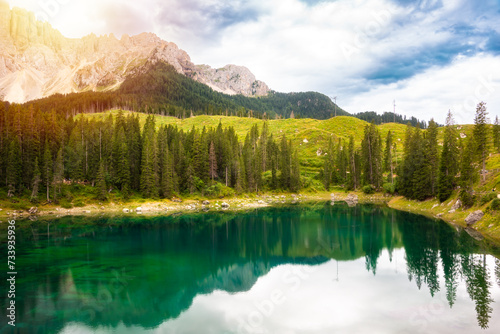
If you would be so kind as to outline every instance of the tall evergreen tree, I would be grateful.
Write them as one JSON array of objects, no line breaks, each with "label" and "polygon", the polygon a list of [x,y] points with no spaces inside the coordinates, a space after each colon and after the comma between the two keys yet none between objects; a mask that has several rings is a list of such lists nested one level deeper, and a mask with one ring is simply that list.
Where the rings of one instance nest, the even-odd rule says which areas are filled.
[{"label": "tall evergreen tree", "polygon": [[21,148],[17,137],[13,137],[15,138],[9,144],[7,164],[6,169],[6,182],[8,189],[8,197],[13,197],[16,193],[20,191],[21,186],[20,182],[21,182],[22,169],[21,160]]},{"label": "tall evergreen tree", "polygon": [[361,145],[362,151],[362,157],[364,169],[364,180],[365,184],[370,184],[378,188],[381,186],[382,172],[381,142],[379,133],[377,128],[374,123],[370,123],[372,124],[366,126],[364,132],[364,138]]},{"label": "tall evergreen tree", "polygon": [[54,187],[53,196],[56,201],[57,199],[59,194],[61,194],[61,189],[64,178],[64,166],[63,151],[62,146],[58,151],[56,159],[54,164],[53,181],[53,189]]},{"label": "tall evergreen tree", "polygon": [[448,199],[451,195],[455,186],[455,177],[458,172],[458,166],[459,162],[458,159],[457,136],[454,126],[453,114],[449,110],[446,121],[446,126],[444,132],[443,148],[441,153],[441,157],[439,161],[438,182],[438,199],[442,202]]},{"label": "tall evergreen tree", "polygon": [[98,170],[96,186],[97,199],[101,201],[106,201],[107,199],[107,194],[106,175],[104,166],[104,162],[99,163],[99,170]]},{"label": "tall evergreen tree", "polygon": [[493,142],[497,153],[500,153],[500,125],[499,121],[498,116],[496,116],[495,121],[493,125],[492,131],[493,133]]},{"label": "tall evergreen tree", "polygon": [[210,179],[211,177],[213,183],[214,179],[218,177],[217,172],[217,158],[216,156],[214,143],[212,140],[210,144],[209,159],[209,169]]},{"label": "tall evergreen tree", "polygon": [[392,154],[393,142],[393,138],[392,133],[393,132],[389,131],[386,138],[384,154],[383,161],[383,168],[384,172],[388,172],[389,173],[388,180],[392,183],[394,183],[393,174],[393,159]]},{"label": "tall evergreen tree", "polygon": [[460,182],[460,197],[465,207],[469,207],[472,206],[474,178],[475,174],[474,160],[473,160],[476,144],[473,139],[469,138],[465,144],[465,146],[461,155]]},{"label": "tall evergreen tree", "polygon": [[488,143],[487,113],[486,108],[486,103],[480,102],[477,107],[476,112],[474,123],[473,136],[475,144],[475,151],[477,158],[481,166],[481,173],[483,177],[483,183],[486,177],[485,168],[486,161],[489,150]]},{"label": "tall evergreen tree", "polygon": [[158,197],[158,168],[155,124],[154,116],[149,116],[146,121],[143,132],[143,142],[141,166],[141,176],[140,181],[142,194],[146,198],[154,198]]},{"label": "tall evergreen tree", "polygon": [[41,178],[41,174],[38,161],[38,158],[35,158],[35,169],[33,175],[32,188],[31,199],[30,199],[32,203],[38,203],[39,187],[42,180]]},{"label": "tall evergreen tree", "polygon": [[47,201],[50,202],[50,188],[53,178],[53,160],[48,141],[45,141],[45,146],[43,158],[44,163],[43,166],[43,175],[44,181],[46,188]]},{"label": "tall evergreen tree", "polygon": [[426,137],[425,148],[426,161],[428,164],[431,190],[430,188],[430,194],[433,196],[437,195],[438,179],[439,162],[438,139],[438,126],[434,120],[432,118],[428,125]]}]

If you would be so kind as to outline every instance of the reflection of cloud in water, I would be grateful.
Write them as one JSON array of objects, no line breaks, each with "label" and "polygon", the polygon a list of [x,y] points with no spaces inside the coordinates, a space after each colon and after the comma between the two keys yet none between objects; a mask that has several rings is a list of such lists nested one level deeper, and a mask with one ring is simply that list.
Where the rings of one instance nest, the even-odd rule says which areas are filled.
[{"label": "reflection of cloud in water", "polygon": [[[364,259],[339,263],[339,281],[337,281],[337,262],[332,260],[314,267],[290,264],[280,265],[270,270],[268,274],[259,278],[249,291],[234,293],[218,290],[206,295],[198,295],[190,307],[177,318],[166,321],[157,328],[148,330],[120,325],[113,331],[121,333],[276,333],[374,333],[472,333],[493,333],[500,328],[500,317],[491,317],[488,331],[477,326],[474,309],[474,302],[470,299],[464,280],[458,284],[455,305],[450,309],[444,288],[432,297],[428,288],[416,289],[415,282],[409,281],[406,270],[405,251],[397,250],[392,253],[392,262],[387,251],[383,251],[378,261],[376,277],[364,268]],[[91,333],[95,330],[75,324],[66,326],[64,333]],[[493,300],[500,300],[500,287],[494,284],[490,289]],[[495,259],[488,255],[486,265],[490,273],[495,273]],[[439,268],[439,285],[445,285],[443,269]],[[270,299],[280,291],[280,303],[272,303]],[[108,331],[104,328],[98,328],[97,333]],[[247,272],[248,268],[238,268]],[[228,273],[222,273],[221,278]]]}]

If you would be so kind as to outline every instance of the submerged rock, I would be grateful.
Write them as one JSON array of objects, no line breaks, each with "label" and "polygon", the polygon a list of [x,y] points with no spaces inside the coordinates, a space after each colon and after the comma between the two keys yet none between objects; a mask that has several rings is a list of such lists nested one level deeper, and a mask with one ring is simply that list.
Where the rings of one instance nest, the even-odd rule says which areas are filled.
[{"label": "submerged rock", "polygon": [[483,218],[484,214],[481,210],[477,210],[469,215],[465,220],[465,221],[469,227],[475,224]]}]

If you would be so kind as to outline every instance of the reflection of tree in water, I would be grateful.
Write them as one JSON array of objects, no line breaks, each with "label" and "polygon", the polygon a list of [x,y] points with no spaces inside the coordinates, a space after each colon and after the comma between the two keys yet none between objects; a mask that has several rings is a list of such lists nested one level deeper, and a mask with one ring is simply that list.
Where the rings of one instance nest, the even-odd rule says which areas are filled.
[{"label": "reflection of tree in water", "polygon": [[[489,271],[486,265],[486,254],[480,258],[473,254],[479,252],[480,248],[478,242],[471,238],[463,231],[457,232],[452,228],[444,224],[436,224],[427,220],[423,220],[416,216],[409,216],[404,224],[400,224],[406,255],[408,276],[410,280],[415,280],[419,290],[424,283],[428,287],[432,296],[440,290],[438,272],[439,256],[442,263],[444,275],[447,299],[450,307],[454,305],[457,295],[458,282],[460,275],[464,277],[468,294],[475,304],[478,323],[481,328],[487,328],[493,310],[491,306],[492,301],[490,289],[492,285]],[[500,262],[496,260],[497,281],[499,274]]]},{"label": "reflection of tree in water", "polygon": [[469,296],[475,303],[475,307],[477,314],[478,325],[483,329],[488,328],[489,319],[491,318],[491,314],[493,310],[490,304],[494,301],[491,297],[490,289],[492,285],[490,281],[489,272],[486,266],[486,255],[480,256],[470,254],[470,255],[461,255],[462,265],[462,273],[465,278],[466,285]]},{"label": "reflection of tree in water", "polygon": [[[262,276],[278,265],[288,263],[307,265],[321,263],[328,258],[347,261],[365,257],[366,269],[376,275],[378,260],[384,249],[388,250],[391,261],[393,249],[404,247],[409,279],[416,282],[419,289],[425,284],[433,297],[440,289],[438,269],[442,263],[447,299],[451,308],[455,303],[460,275],[464,277],[470,298],[475,302],[479,325],[486,329],[491,315],[490,274],[477,256],[468,255],[480,252],[480,244],[464,233],[459,232],[445,224],[439,224],[422,217],[375,206],[366,205],[350,208],[343,204],[310,209],[302,207],[260,210],[256,213],[183,215],[177,218],[124,218],[96,220],[95,225],[70,229],[62,220],[51,229],[51,242],[57,244],[81,237],[96,248],[77,243],[60,249],[75,252],[74,259],[79,259],[82,251],[87,253],[86,258],[105,259],[114,266],[122,265],[137,270],[128,274],[132,279],[102,307],[94,307],[96,319],[83,321],[90,325],[102,324],[114,326],[124,318],[127,324],[154,327],[166,319],[176,317],[190,306],[195,295],[211,293],[215,289],[231,292],[247,291]],[[49,281],[36,283],[40,288],[39,295],[24,298],[18,309],[21,316],[32,313],[33,304],[43,301],[48,303],[35,308],[46,317],[38,321],[42,326],[48,319],[61,322],[79,320],[80,316],[69,313],[68,300],[86,304],[91,300],[99,300],[99,286],[110,281],[107,276],[99,280],[89,279],[102,272],[91,263],[80,266],[73,264],[71,259],[61,276],[64,280],[47,272],[46,277],[54,277]],[[37,251],[31,267],[35,271],[44,272],[52,268],[46,263],[54,263],[56,254],[49,248]],[[149,271],[144,273],[140,265],[130,265],[130,261],[149,261]],[[500,261],[496,259],[495,277],[500,285]],[[55,298],[57,291],[67,291],[61,301]],[[78,294],[72,293],[73,289],[62,289],[61,285],[73,287]],[[31,233],[18,236],[22,240],[30,237]],[[39,240],[26,240],[38,246]],[[141,283],[141,277],[147,277],[147,283]]]},{"label": "reflection of tree in water", "polygon": [[495,259],[495,265],[496,263],[495,269],[495,273],[498,286],[500,286],[500,259]]}]

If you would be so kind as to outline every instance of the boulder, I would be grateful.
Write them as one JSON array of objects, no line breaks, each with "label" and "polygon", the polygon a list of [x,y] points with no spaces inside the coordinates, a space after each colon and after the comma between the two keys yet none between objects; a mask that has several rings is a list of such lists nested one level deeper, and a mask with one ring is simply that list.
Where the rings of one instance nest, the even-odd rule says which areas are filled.
[{"label": "boulder", "polygon": [[224,202],[221,204],[222,209],[223,208],[229,208],[230,206],[228,203]]},{"label": "boulder", "polygon": [[469,227],[475,224],[483,218],[484,214],[481,210],[479,210],[470,214],[465,220],[465,221]]},{"label": "boulder", "polygon": [[123,208],[123,213],[129,213],[130,210],[126,208],[124,210]]},{"label": "boulder", "polygon": [[353,206],[357,205],[358,201],[358,196],[354,194],[349,194],[345,200],[349,206]]},{"label": "boulder", "polygon": [[204,205],[210,205],[210,202],[207,200],[205,200],[201,203]]},{"label": "boulder", "polygon": [[141,212],[142,211],[142,207],[138,207],[137,209],[136,207],[136,212]]},{"label": "boulder", "polygon": [[36,207],[32,207],[27,211],[32,215],[34,215],[38,213],[38,208]]},{"label": "boulder", "polygon": [[457,210],[462,206],[462,203],[460,199],[458,199],[452,207],[452,210],[456,211]]}]

